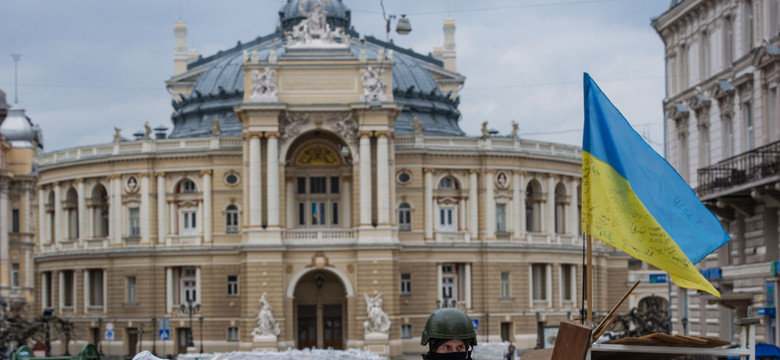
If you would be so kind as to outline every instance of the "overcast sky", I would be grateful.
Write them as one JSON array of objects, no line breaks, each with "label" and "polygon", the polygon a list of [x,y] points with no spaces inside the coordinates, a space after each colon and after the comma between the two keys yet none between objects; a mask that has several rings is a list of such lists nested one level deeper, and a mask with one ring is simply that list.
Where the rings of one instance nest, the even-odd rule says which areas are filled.
[{"label": "overcast sky", "polygon": [[[414,31],[408,35],[390,34],[396,44],[426,54],[443,42],[442,21],[449,16],[456,20],[457,70],[468,78],[461,94],[462,128],[468,135],[478,135],[482,120],[504,135],[510,133],[512,120],[518,121],[522,138],[581,145],[583,117],[582,72],[588,72],[640,133],[660,152],[663,143],[664,45],[649,23],[667,9],[669,0],[383,0],[387,13],[408,15]],[[188,28],[187,44],[205,56],[272,32],[278,24],[278,10],[286,0],[144,0],[124,1],[102,0],[0,0],[0,86],[13,104],[14,65],[11,54],[23,54],[19,64],[19,106],[25,108],[29,117],[43,128],[45,151],[110,142],[116,125],[127,138],[147,121],[153,126],[170,126],[171,100],[163,82],[173,74],[174,20],[184,20]],[[359,33],[385,38],[380,0],[343,0],[352,10],[352,23]]]}]

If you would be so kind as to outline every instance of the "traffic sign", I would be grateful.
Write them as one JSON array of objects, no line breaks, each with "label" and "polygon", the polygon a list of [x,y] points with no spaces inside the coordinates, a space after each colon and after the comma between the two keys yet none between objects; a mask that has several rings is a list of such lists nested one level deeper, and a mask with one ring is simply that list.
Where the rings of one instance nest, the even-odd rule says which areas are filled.
[{"label": "traffic sign", "polygon": [[107,322],[105,325],[106,332],[107,331],[112,331],[114,330],[114,326],[112,322]]},{"label": "traffic sign", "polygon": [[105,330],[104,335],[105,340],[112,341],[113,341],[115,336],[113,331],[106,331]]},{"label": "traffic sign", "polygon": [[479,320],[477,319],[471,319],[471,320],[473,324],[473,328],[474,330],[478,330],[479,328]]},{"label": "traffic sign", "polygon": [[169,318],[160,318],[159,321],[159,328],[168,330],[170,327],[170,323]]},{"label": "traffic sign", "polygon": [[169,329],[159,329],[158,332],[158,339],[161,340],[169,340],[170,338],[170,333]]}]

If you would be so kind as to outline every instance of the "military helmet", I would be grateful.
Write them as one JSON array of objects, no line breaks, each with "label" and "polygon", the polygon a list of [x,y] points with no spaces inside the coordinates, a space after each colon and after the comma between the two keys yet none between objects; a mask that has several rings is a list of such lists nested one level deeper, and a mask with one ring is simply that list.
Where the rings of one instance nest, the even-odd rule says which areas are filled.
[{"label": "military helmet", "polygon": [[465,312],[455,308],[442,308],[435,311],[429,316],[422,334],[421,341],[421,345],[424,346],[432,339],[457,340],[462,340],[466,346],[477,346],[476,334],[471,320]]}]

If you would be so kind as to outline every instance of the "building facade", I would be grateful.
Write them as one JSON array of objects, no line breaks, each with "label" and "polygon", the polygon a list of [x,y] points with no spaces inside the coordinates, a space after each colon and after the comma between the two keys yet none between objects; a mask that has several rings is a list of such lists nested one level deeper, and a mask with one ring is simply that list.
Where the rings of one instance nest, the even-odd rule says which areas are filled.
[{"label": "building facade", "polygon": [[[280,10],[280,27],[273,33],[205,58],[196,56],[186,49],[186,25],[177,21],[174,75],[166,83],[173,96],[172,131],[154,133],[150,126],[134,140],[124,140],[118,130],[114,142],[47,153],[38,157],[40,175],[37,194],[36,305],[72,320],[105,354],[135,354],[142,348],[166,353],[319,347],[366,349],[395,358],[422,354],[419,338],[428,315],[439,306],[458,306],[475,319],[479,342],[511,340],[520,348],[535,347],[540,326],[554,325],[579,313],[582,276],[579,208],[581,151],[578,147],[491,135],[483,123],[483,137],[467,137],[460,128],[457,91],[466,79],[456,71],[455,23],[444,21],[445,46],[425,56],[369,36],[362,37],[350,28],[351,12],[341,1],[292,1]],[[605,312],[627,290],[627,256],[597,243],[594,256],[595,305]],[[158,319],[169,319],[170,340],[157,341]],[[105,340],[109,322],[113,340]],[[71,352],[82,344],[71,342]]]},{"label": "building facade", "polygon": [[780,82],[778,0],[719,0],[715,1],[673,0],[666,12],[652,22],[665,45],[667,96],[664,101],[666,158],[694,188],[702,201],[716,214],[731,237],[731,241],[699,263],[702,272],[722,293],[722,299],[675,289],[673,293],[673,321],[676,332],[735,340],[734,320],[746,316],[750,306],[763,323],[756,333],[759,341],[780,343],[775,321],[778,249],[778,200],[780,121],[778,114],[778,86]]},{"label": "building facade", "polygon": [[37,151],[42,148],[42,140],[40,131],[25,114],[25,109],[11,107],[6,103],[5,94],[0,90],[0,306],[6,311],[15,308],[18,303],[34,303],[34,259],[35,232],[33,206],[36,201],[35,194],[37,176],[34,164]]}]

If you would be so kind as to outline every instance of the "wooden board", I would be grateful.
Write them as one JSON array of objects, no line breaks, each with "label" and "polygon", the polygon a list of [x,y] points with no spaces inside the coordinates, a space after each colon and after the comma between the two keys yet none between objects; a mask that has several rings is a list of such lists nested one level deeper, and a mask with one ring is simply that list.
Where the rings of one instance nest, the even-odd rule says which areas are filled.
[{"label": "wooden board", "polygon": [[536,350],[530,350],[526,351],[521,355],[520,360],[551,360],[552,356],[553,349],[538,349]]},{"label": "wooden board", "polygon": [[553,351],[552,353],[551,360],[584,360],[591,343],[591,335],[592,329],[588,326],[567,322],[561,322]]}]

